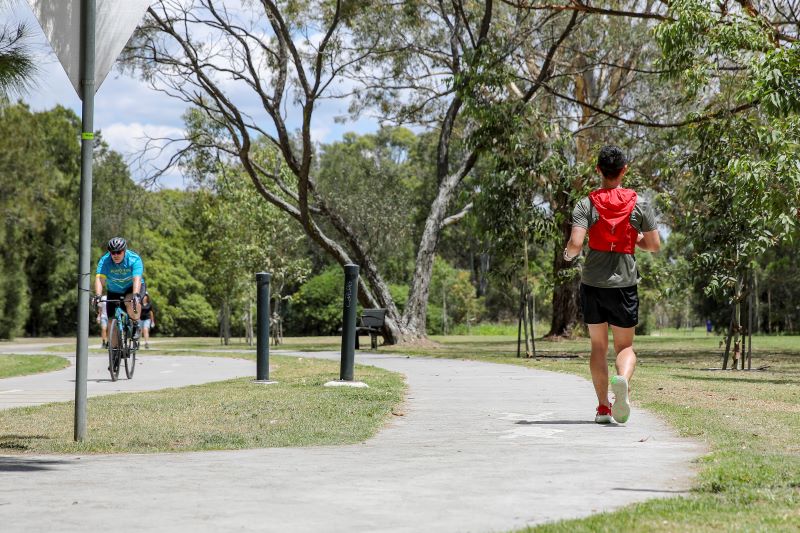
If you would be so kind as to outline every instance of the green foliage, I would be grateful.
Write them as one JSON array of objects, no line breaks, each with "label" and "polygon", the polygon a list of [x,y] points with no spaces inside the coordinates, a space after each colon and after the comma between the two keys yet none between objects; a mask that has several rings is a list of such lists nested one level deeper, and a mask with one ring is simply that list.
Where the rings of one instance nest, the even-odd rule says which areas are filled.
[{"label": "green foliage", "polygon": [[476,292],[470,278],[470,272],[456,269],[438,256],[434,260],[433,273],[431,279],[427,321],[428,332],[432,334],[440,334],[449,332],[456,324],[475,323],[480,319],[483,306],[482,300],[476,297]]},{"label": "green foliage", "polygon": [[409,276],[408,264],[413,262],[412,227],[409,223],[414,212],[413,205],[408,199],[420,184],[409,159],[420,141],[412,132],[404,128],[383,127],[374,134],[360,135],[346,133],[341,141],[322,146],[319,158],[318,190],[328,203],[337,207],[348,225],[362,240],[376,262],[385,268],[384,276],[388,279],[402,281]]},{"label": "green foliage", "polygon": [[[4,25],[0,29],[0,95],[6,96],[10,93],[19,93],[26,92],[34,84],[32,79],[38,70],[32,53],[26,41],[29,34],[28,28],[24,24],[20,24],[15,27]],[[7,6],[0,5],[0,7],[7,8]]]},{"label": "green foliage", "polygon": [[217,315],[205,298],[201,294],[191,293],[179,299],[174,305],[165,304],[160,307],[159,326],[163,327],[164,331],[177,336],[209,336],[217,334]]},{"label": "green foliage", "polygon": [[762,58],[750,65],[750,76],[753,81],[752,88],[744,90],[743,97],[750,101],[760,101],[762,109],[773,116],[787,116],[792,113],[800,113],[800,46],[771,49]]},{"label": "green foliage", "polygon": [[682,170],[689,174],[681,182],[677,200],[682,216],[676,218],[677,227],[691,242],[690,257],[693,274],[705,280],[706,293],[720,297],[731,293],[738,279],[769,249],[789,238],[797,229],[796,211],[800,195],[800,166],[792,155],[800,149],[799,121],[796,117],[760,123],[757,116],[739,116],[699,126],[695,129],[696,148],[686,159]]},{"label": "green foliage", "polygon": [[[670,3],[669,14],[673,19],[657,27],[655,34],[663,52],[662,65],[667,68],[666,76],[682,79],[689,95],[715,117],[690,128],[681,143],[684,147],[673,151],[669,172],[677,193],[673,204],[675,227],[685,237],[684,248],[687,258],[684,285],[692,285],[704,293],[696,302],[703,314],[721,322],[715,302],[735,303],[744,298],[751,272],[757,271],[770,250],[792,238],[796,234],[800,165],[796,164],[799,145],[797,113],[800,109],[800,52],[793,37],[782,34],[781,24],[768,24],[772,8],[742,2],[730,4],[724,9],[699,0],[681,0]],[[738,104],[738,114],[720,113],[718,109],[729,109]]]},{"label": "green foliage", "polygon": [[675,18],[670,21],[664,22],[655,29],[655,36],[664,53],[660,61],[666,76],[680,78],[691,96],[697,96],[719,72],[720,67],[726,60],[737,63],[750,60],[754,51],[765,50],[771,47],[770,31],[759,19],[748,16],[736,8],[719,11],[709,3],[701,0],[679,0],[670,3],[669,15]]},{"label": "green foliage", "polygon": [[[197,148],[186,154],[184,162],[198,189],[192,197],[192,203],[187,206],[187,226],[191,229],[202,264],[197,277],[202,280],[208,300],[219,310],[222,335],[227,338],[226,326],[251,313],[255,302],[254,273],[267,272],[272,274],[270,290],[274,302],[273,313],[281,314],[281,303],[287,297],[285,288],[295,286],[307,276],[310,269],[308,258],[302,257],[305,243],[301,229],[293,219],[263,198],[239,163],[225,163],[211,151],[203,148]],[[276,168],[282,179],[289,187],[294,181],[293,175],[281,164],[273,146],[262,140],[257,142],[254,157],[257,163],[266,168]],[[218,134],[219,126],[196,110],[191,110],[184,116],[191,135],[200,139],[206,139]],[[286,193],[271,184],[270,193],[279,196]]]},{"label": "green foliage", "polygon": [[342,304],[344,280],[344,274],[342,268],[337,265],[328,268],[321,273],[308,279],[293,296],[287,320],[287,332],[294,333],[302,332],[313,335],[335,335],[341,327],[342,321]]},{"label": "green foliage", "polygon": [[78,179],[77,166],[79,121],[73,112],[61,107],[34,114],[24,104],[0,105],[0,133],[6,141],[0,157],[0,210],[4,217],[0,230],[0,321],[0,339],[20,334],[23,328],[38,333],[74,331],[74,321],[63,317],[74,317],[74,312],[65,314],[66,287],[75,287],[77,232],[76,214]]}]

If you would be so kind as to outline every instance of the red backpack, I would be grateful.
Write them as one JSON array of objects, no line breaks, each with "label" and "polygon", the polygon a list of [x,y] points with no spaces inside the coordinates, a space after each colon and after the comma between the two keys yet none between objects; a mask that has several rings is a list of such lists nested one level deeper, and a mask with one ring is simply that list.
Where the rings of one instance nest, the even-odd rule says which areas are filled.
[{"label": "red backpack", "polygon": [[616,188],[596,190],[589,194],[590,201],[598,213],[600,219],[589,228],[589,246],[592,250],[630,254],[634,253],[638,235],[638,231],[630,225],[630,216],[636,204],[637,198],[636,192],[630,189]]}]

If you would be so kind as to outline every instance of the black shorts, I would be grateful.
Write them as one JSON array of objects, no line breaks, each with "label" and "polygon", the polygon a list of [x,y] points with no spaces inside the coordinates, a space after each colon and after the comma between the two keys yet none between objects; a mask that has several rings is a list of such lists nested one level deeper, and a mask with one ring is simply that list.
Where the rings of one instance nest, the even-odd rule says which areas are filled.
[{"label": "black shorts", "polygon": [[638,310],[639,306],[637,286],[633,286],[621,288],[598,288],[581,283],[580,292],[584,322],[588,324],[596,324],[607,323],[614,326],[626,328],[635,327],[638,323]]},{"label": "black shorts", "polygon": [[[119,305],[118,301],[110,301],[115,300],[125,299],[133,294],[133,286],[131,285],[124,293],[120,293],[109,291],[107,293],[106,309],[109,322],[116,317],[116,310]],[[141,283],[139,295],[141,300],[144,296],[146,289],[145,283],[143,280]],[[123,305],[123,311],[125,311],[125,307]]]}]

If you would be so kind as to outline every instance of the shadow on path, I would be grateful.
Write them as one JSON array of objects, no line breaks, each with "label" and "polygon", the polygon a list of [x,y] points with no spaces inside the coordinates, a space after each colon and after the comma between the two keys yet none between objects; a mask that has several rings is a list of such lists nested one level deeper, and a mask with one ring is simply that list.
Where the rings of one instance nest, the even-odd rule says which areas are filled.
[{"label": "shadow on path", "polygon": [[589,424],[597,424],[593,421],[589,420],[537,420],[535,421],[522,420],[515,422],[515,424],[522,425],[566,425]]},{"label": "shadow on path", "polygon": [[4,456],[0,456],[0,472],[30,472],[54,470],[56,466],[67,465],[70,461],[66,460],[46,459],[32,459],[20,457]]}]

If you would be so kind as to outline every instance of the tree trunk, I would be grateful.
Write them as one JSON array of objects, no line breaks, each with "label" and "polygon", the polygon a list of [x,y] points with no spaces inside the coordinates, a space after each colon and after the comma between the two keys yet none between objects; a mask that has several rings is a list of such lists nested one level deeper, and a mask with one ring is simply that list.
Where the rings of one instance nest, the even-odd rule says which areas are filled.
[{"label": "tree trunk", "polygon": [[227,301],[223,301],[222,308],[220,312],[220,337],[222,342],[227,346],[230,342],[230,310]]},{"label": "tree trunk", "polygon": [[490,258],[489,254],[484,252],[479,254],[479,268],[478,291],[478,297],[485,296],[488,290],[489,279],[488,278],[488,274],[490,266]]},{"label": "tree trunk", "polygon": [[771,288],[767,288],[767,304],[768,308],[767,327],[767,333],[772,333],[773,328],[772,327],[772,319],[771,296]]},{"label": "tree trunk", "polygon": [[[552,303],[553,310],[550,330],[546,336],[551,337],[571,337],[580,317],[578,302],[579,298],[580,276],[574,275],[568,280],[562,280],[559,276],[560,272],[571,267],[570,263],[564,261],[561,247],[556,247],[554,252],[553,271],[555,282]],[[571,232],[571,223],[567,218],[561,225],[561,242],[566,242]]]},{"label": "tree trunk", "polygon": [[399,333],[401,341],[412,341],[426,336],[426,317],[430,283],[436,249],[442,228],[442,222],[459,183],[474,165],[478,155],[472,153],[463,163],[460,169],[446,176],[440,184],[437,196],[431,206],[420,243],[416,259],[416,265],[408,300],[405,308]]},{"label": "tree trunk", "polygon": [[253,328],[252,305],[252,302],[248,299],[247,303],[246,312],[246,321],[245,325],[246,331],[246,341],[248,346],[252,346],[253,344],[254,333]]}]

